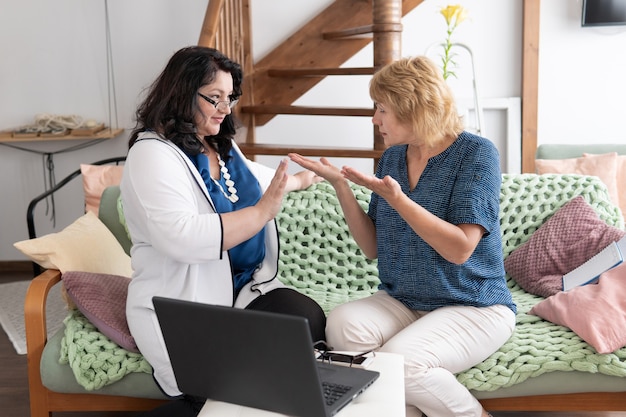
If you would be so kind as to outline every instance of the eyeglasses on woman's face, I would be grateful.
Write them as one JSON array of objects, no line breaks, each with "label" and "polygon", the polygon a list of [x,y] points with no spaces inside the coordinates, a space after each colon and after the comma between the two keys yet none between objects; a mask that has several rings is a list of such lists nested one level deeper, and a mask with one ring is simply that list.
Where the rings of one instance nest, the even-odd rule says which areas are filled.
[{"label": "eyeglasses on woman's face", "polygon": [[222,101],[216,101],[210,98],[203,94],[198,92],[197,94],[206,101],[215,107],[215,109],[220,110],[218,111],[226,112],[231,109],[237,104],[238,100],[238,99],[234,100]]}]

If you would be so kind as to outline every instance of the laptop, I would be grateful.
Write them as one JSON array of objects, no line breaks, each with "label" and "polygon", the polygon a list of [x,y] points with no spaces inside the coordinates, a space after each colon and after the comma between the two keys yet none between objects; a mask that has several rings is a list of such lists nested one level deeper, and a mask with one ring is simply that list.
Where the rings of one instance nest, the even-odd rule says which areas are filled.
[{"label": "laptop", "polygon": [[[219,306],[155,296],[153,302],[179,388],[184,393],[211,399],[299,417],[326,417],[333,416],[371,385],[379,376],[378,372],[365,369],[322,363],[315,359],[312,340],[307,319],[297,316]],[[324,396],[324,391],[333,386],[339,386],[344,392],[333,401]]]}]

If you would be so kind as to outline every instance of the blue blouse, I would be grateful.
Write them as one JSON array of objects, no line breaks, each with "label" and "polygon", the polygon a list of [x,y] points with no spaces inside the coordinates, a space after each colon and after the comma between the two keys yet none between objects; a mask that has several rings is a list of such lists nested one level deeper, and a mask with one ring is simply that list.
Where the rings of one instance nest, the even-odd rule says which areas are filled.
[{"label": "blue blouse", "polygon": [[[226,166],[236,189],[239,200],[233,203],[224,195],[223,190],[230,194],[222,174],[219,179],[222,189],[217,185],[210,176],[209,161],[206,155],[200,154],[190,157],[203,179],[218,213],[225,213],[234,211],[254,205],[258,202],[262,195],[262,190],[255,176],[251,173],[242,157],[236,152],[231,150],[229,154],[231,158],[226,161]],[[265,256],[265,230],[264,228],[254,236],[229,250],[233,273],[234,288],[236,293],[251,280],[254,272]]]},{"label": "blue blouse", "polygon": [[516,307],[506,284],[499,219],[499,201],[501,182],[498,150],[489,140],[463,131],[452,145],[438,155],[430,158],[414,190],[409,183],[406,159],[407,145],[392,146],[385,151],[379,162],[376,175],[379,179],[387,175],[395,179],[409,198],[440,218],[453,224],[477,224],[482,226],[486,231],[474,252],[465,263],[458,265],[446,260],[412,230],[406,221],[383,199],[373,192],[368,213],[376,227],[380,288],[412,309],[428,311],[445,306],[457,305],[484,306],[503,304],[516,311]]}]

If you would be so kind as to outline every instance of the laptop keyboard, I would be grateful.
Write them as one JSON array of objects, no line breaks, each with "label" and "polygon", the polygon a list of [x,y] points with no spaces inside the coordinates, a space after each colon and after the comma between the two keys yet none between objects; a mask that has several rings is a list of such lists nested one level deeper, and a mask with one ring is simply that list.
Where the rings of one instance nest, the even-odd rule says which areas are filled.
[{"label": "laptop keyboard", "polygon": [[326,382],[322,382],[323,393],[326,403],[328,406],[332,405],[335,401],[341,397],[348,391],[352,388],[344,385]]}]

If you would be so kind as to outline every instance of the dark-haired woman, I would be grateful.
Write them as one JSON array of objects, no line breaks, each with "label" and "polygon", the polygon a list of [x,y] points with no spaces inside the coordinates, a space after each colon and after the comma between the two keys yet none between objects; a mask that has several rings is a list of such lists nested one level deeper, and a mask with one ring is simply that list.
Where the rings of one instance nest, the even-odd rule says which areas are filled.
[{"label": "dark-haired woman", "polygon": [[283,285],[278,279],[278,238],[275,218],[286,192],[307,187],[320,179],[310,171],[302,171],[295,175],[288,175],[286,159],[274,170],[246,159],[234,142],[235,125],[231,111],[241,94],[242,72],[240,66],[215,49],[203,47],[188,47],[177,51],[151,86],[136,114],[137,125],[130,138],[128,155],[121,184],[122,200],[126,221],[132,240],[131,256],[134,273],[128,292],[127,317],[130,330],[141,352],[152,366],[155,379],[164,393],[179,400],[152,411],[149,415],[196,416],[205,400],[185,395],[178,389],[152,303],[153,295],[240,308],[259,309],[303,316],[309,319],[313,340],[324,339],[325,314],[315,301]]}]

